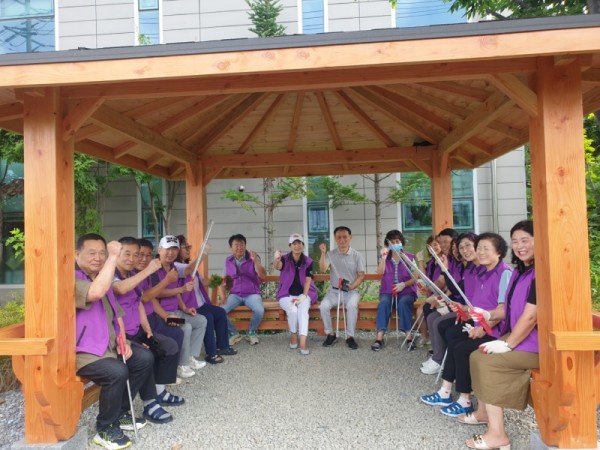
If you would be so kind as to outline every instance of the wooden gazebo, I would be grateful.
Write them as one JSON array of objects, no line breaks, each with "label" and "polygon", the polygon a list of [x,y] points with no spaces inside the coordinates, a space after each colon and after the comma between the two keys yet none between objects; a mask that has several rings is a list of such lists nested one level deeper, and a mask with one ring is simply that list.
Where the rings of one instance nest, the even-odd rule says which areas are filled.
[{"label": "wooden gazebo", "polygon": [[83,386],[75,377],[73,275],[74,243],[73,158],[74,150],[170,179],[186,179],[188,235],[196,242],[202,239],[206,222],[206,185],[214,178],[277,177],[423,170],[432,179],[434,229],[452,226],[451,169],[477,167],[529,141],[531,148],[541,353],[541,370],[533,385],[537,420],[544,442],[562,447],[596,448],[596,409],[600,380],[594,365],[594,350],[600,349],[600,336],[592,332],[582,125],[582,115],[600,108],[600,16],[580,16],[364,32],[15,55],[0,56],[0,127],[25,134],[26,317],[24,338],[0,332],[0,354],[14,355],[13,364],[23,383],[26,405],[26,443],[56,442],[74,435]]}]

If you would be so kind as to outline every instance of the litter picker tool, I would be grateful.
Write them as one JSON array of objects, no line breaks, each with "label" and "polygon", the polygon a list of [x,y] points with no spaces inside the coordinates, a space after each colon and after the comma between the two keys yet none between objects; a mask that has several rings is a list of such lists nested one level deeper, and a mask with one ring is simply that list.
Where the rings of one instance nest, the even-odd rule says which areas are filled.
[{"label": "litter picker tool", "polygon": [[210,220],[209,225],[204,237],[200,252],[195,264],[194,269],[191,275],[192,275],[192,280],[194,279],[198,269],[200,263],[204,254],[210,233],[214,224],[214,221]]},{"label": "litter picker tool", "polygon": [[[464,300],[466,305],[471,309],[475,308],[474,307],[452,276],[441,260],[438,256],[433,250],[431,246],[428,245],[427,248],[429,252],[433,257],[443,272],[453,285]],[[492,330],[490,326],[484,318],[478,316],[477,320],[482,326],[488,335],[492,335]]]},{"label": "litter picker tool", "polygon": [[[131,389],[128,375],[126,382],[127,389],[130,406],[130,410],[135,439],[136,443],[138,440],[137,429],[137,425],[133,405]],[[125,342],[121,333],[116,338],[119,351],[122,357],[123,363],[126,364],[125,351],[126,351]]]}]

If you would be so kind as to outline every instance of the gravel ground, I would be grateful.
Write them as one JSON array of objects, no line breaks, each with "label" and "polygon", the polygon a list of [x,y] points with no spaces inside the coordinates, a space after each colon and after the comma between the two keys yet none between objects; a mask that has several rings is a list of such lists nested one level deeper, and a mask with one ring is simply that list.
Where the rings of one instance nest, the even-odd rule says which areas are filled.
[{"label": "gravel ground", "polygon": [[[341,338],[332,348],[321,347],[323,337],[309,336],[310,356],[303,356],[287,347],[288,333],[261,336],[260,344],[251,347],[245,340],[236,345],[239,355],[227,357],[224,363],[213,366],[209,365],[171,390],[174,394],[185,396],[186,404],[170,409],[176,420],[166,425],[149,424],[139,432],[138,448],[147,450],[220,449],[374,448],[379,449],[465,449],[464,441],[474,433],[484,432],[486,427],[462,425],[419,401],[417,396],[437,391],[434,376],[421,375],[418,365],[429,356],[424,348],[411,352],[399,350],[395,338],[388,339],[388,347],[378,353],[370,351],[373,333],[363,333],[356,338],[360,349],[351,352]],[[23,402],[20,390],[0,395],[5,401],[0,407],[0,449],[7,449],[15,441],[23,438]],[[514,450],[528,449],[530,430],[535,428],[533,409],[522,412],[508,411],[507,427]],[[87,449],[99,449],[92,442],[97,404],[84,412],[79,425],[87,425],[90,439]],[[136,410],[141,413],[141,403],[136,399]]]}]

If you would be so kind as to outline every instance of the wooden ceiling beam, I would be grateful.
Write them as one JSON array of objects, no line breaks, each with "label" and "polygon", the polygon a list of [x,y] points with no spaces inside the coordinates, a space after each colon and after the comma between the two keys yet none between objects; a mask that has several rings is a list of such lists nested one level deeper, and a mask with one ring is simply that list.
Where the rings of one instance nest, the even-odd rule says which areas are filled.
[{"label": "wooden ceiling beam", "polygon": [[16,119],[22,119],[24,115],[23,108],[23,104],[19,102],[15,102],[15,103],[0,105],[0,121],[8,121]]},{"label": "wooden ceiling beam", "polygon": [[386,89],[393,91],[416,102],[447,113],[459,118],[463,119],[469,115],[471,111],[468,109],[458,105],[449,102],[439,97],[430,94],[420,89],[415,88],[410,85],[398,84],[394,85],[386,86]]},{"label": "wooden ceiling beam", "polygon": [[336,150],[341,150],[343,147],[341,139],[337,130],[335,126],[335,123],[332,115],[324,95],[322,92],[316,92],[315,95],[321,111],[323,117]]},{"label": "wooden ceiling beam", "polygon": [[489,78],[494,85],[498,89],[511,99],[529,115],[532,117],[537,117],[538,113],[538,101],[537,94],[531,90],[528,86],[512,74],[505,73],[503,74],[498,74],[490,75]]},{"label": "wooden ceiling beam", "polygon": [[444,80],[437,82],[419,82],[418,84],[426,88],[433,89],[444,94],[451,94],[482,102],[491,94],[488,91],[481,89],[474,88],[462,85],[458,83],[454,83],[449,80]]},{"label": "wooden ceiling beam", "polygon": [[98,97],[100,98],[90,98],[82,99],[78,104],[71,108],[67,114],[63,119],[62,124],[62,138],[64,142],[72,138],[81,127],[89,118],[103,103],[105,99]]},{"label": "wooden ceiling beam", "polygon": [[168,169],[162,166],[157,166],[150,168],[147,167],[147,163],[142,159],[131,156],[125,156],[120,160],[116,160],[113,156],[113,148],[88,140],[84,140],[75,143],[75,151],[89,155],[102,160],[116,164],[122,165],[163,178],[169,178],[169,173]]},{"label": "wooden ceiling beam", "polygon": [[511,100],[507,100],[503,93],[494,93],[485,102],[473,111],[471,115],[464,120],[449,133],[439,144],[439,149],[441,153],[449,153],[468,140],[480,130],[486,126],[498,117],[506,113],[515,103]]},{"label": "wooden ceiling beam", "polygon": [[190,163],[196,160],[195,155],[184,147],[172,141],[127,117],[110,108],[103,106],[98,109],[91,117],[91,121],[100,126],[119,133],[125,136],[129,139],[143,145],[147,146],[164,155],[181,162]]},{"label": "wooden ceiling beam", "polygon": [[366,128],[372,132],[374,136],[382,142],[386,147],[393,147],[397,145],[366,113],[363,109],[352,100],[348,94],[341,90],[337,91],[333,92],[345,106]]},{"label": "wooden ceiling beam", "polygon": [[[510,60],[492,61],[437,63],[413,65],[372,66],[367,69],[357,69],[349,68],[312,71],[304,70],[296,72],[272,73],[241,75],[224,75],[208,77],[181,78],[168,82],[164,80],[128,82],[117,82],[84,86],[66,86],[61,89],[62,95],[69,98],[103,97],[108,99],[155,98],[179,96],[210,95],[261,92],[268,86],[270,92],[280,92],[304,90],[318,90],[357,86],[403,83],[442,82],[477,79],[492,73],[508,72],[517,73],[536,71],[536,63],[534,58],[519,58]],[[478,89],[469,95],[467,87],[461,87],[466,97],[473,98],[479,91]]]},{"label": "wooden ceiling beam", "polygon": [[223,116],[219,122],[212,126],[208,132],[202,136],[200,140],[201,144],[197,152],[198,155],[202,155],[221,137],[230,130],[243,119],[264,100],[270,94],[266,93],[255,93],[249,95],[234,108],[229,111]]},{"label": "wooden ceiling beam", "polygon": [[295,107],[291,124],[290,133],[288,138],[287,151],[292,152],[294,148],[297,139],[298,129],[301,117],[303,105],[305,94],[304,92],[298,92],[297,94]]},{"label": "wooden ceiling beam", "polygon": [[210,111],[198,118],[198,127],[189,127],[181,131],[175,140],[177,142],[183,145],[187,148],[193,148],[198,145],[198,139],[212,128],[213,124],[218,122],[222,117],[234,108],[246,98],[246,95],[234,94],[236,95],[227,96],[224,101],[214,106]]},{"label": "wooden ceiling beam", "polygon": [[151,168],[157,165],[164,157],[165,156],[160,153],[155,153],[155,154],[148,158],[146,158],[147,168]]},{"label": "wooden ceiling beam", "polygon": [[585,71],[581,73],[582,81],[583,82],[593,83],[596,84],[600,84],[600,69],[598,68],[593,68]]},{"label": "wooden ceiling beam", "polygon": [[431,166],[427,161],[423,160],[410,159],[410,163],[412,164],[419,170],[424,173],[431,179],[433,175],[433,171]]},{"label": "wooden ceiling beam", "polygon": [[74,141],[77,142],[88,139],[92,137],[105,132],[106,130],[99,126],[92,123],[88,123],[81,127],[76,133],[74,137]]},{"label": "wooden ceiling beam", "polygon": [[126,116],[138,120],[152,115],[166,108],[177,105],[179,103],[184,103],[188,102],[189,98],[171,97],[164,98],[160,98],[137,106],[121,113]]},{"label": "wooden ceiling beam", "polygon": [[262,116],[256,125],[235,153],[240,154],[246,153],[249,148],[256,138],[258,134],[266,125],[268,121],[276,110],[284,96],[284,94],[278,94],[265,113]]},{"label": "wooden ceiling beam", "polygon": [[515,128],[511,126],[498,121],[495,121],[488,124],[487,127],[489,129],[499,133],[515,141],[520,142],[528,137],[528,128],[520,129]]},{"label": "wooden ceiling beam", "polygon": [[388,101],[377,94],[363,87],[356,87],[351,90],[362,97],[376,108],[385,114],[395,122],[408,129],[422,139],[425,139],[434,144],[442,140],[444,135],[433,129],[426,128],[414,118],[414,116],[396,104]]},{"label": "wooden ceiling beam", "polygon": [[407,160],[424,161],[428,160],[436,149],[435,145],[428,147],[387,147],[378,149],[317,151],[307,152],[233,155],[214,155],[201,157],[202,164],[208,167],[244,168],[249,167],[267,167],[271,165],[289,166],[309,165],[355,163],[390,162]]},{"label": "wooden ceiling beam", "polygon": [[591,91],[587,93],[587,94],[583,101],[583,110],[585,114],[588,114],[600,110],[600,86]]}]

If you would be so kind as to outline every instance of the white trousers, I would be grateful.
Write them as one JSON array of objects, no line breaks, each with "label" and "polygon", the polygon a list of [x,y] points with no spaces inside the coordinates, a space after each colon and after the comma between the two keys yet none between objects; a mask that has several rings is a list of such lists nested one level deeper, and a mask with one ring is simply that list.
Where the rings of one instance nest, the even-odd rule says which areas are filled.
[{"label": "white trousers", "polygon": [[[354,337],[358,314],[358,305],[360,297],[358,290],[355,290],[348,292],[339,291],[331,288],[329,292],[321,302],[320,307],[321,317],[323,322],[325,334],[329,334],[333,333],[331,313],[331,308],[337,308],[338,302],[338,298],[341,292],[341,302],[340,307],[342,309],[342,304],[346,306],[347,321],[346,323],[347,337]],[[343,313],[340,308],[340,321],[343,318]]]},{"label": "white trousers", "polygon": [[280,299],[279,303],[281,307],[286,313],[290,332],[295,333],[299,332],[300,335],[307,336],[308,332],[309,314],[309,309],[311,305],[310,299],[308,298],[301,302],[295,305],[292,301],[295,297],[288,296]]}]

